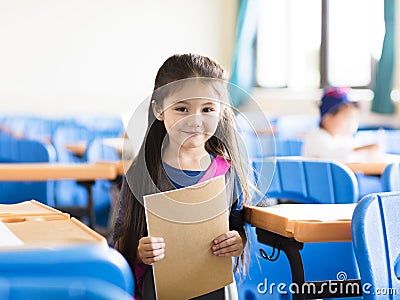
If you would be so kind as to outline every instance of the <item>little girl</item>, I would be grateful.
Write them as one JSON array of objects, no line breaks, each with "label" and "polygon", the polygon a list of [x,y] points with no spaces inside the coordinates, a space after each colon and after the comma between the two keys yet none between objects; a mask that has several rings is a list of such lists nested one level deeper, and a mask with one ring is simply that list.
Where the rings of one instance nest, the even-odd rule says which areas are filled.
[{"label": "little girl", "polygon": [[[173,55],[166,60],[157,73],[154,89],[148,111],[148,126],[146,136],[135,160],[125,176],[121,191],[121,201],[115,228],[114,238],[115,246],[125,257],[133,270],[135,281],[135,299],[156,299],[151,265],[164,258],[165,250],[168,246],[161,237],[148,236],[143,201],[143,195],[189,186],[221,174],[225,174],[227,188],[232,194],[229,221],[229,231],[215,238],[210,243],[212,253],[217,256],[235,258],[237,268],[240,257],[243,265],[243,252],[246,240],[242,215],[243,204],[249,197],[249,190],[245,170],[247,160],[242,159],[233,117],[233,112],[229,104],[227,85],[223,68],[207,57],[191,54]],[[232,293],[235,289],[229,286],[194,299],[236,299]]]}]

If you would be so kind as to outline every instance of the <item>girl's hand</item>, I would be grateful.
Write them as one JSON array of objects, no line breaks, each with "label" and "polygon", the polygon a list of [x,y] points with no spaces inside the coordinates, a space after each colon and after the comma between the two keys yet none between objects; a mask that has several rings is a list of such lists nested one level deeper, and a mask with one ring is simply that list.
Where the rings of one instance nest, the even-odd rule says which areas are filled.
[{"label": "girl's hand", "polygon": [[149,265],[160,260],[164,258],[165,254],[165,246],[164,239],[160,237],[152,237],[148,236],[146,237],[142,237],[139,241],[137,252],[138,258],[145,264]]},{"label": "girl's hand", "polygon": [[242,254],[244,247],[244,238],[240,235],[238,231],[233,230],[219,236],[213,241],[212,251],[214,255],[224,257],[232,257],[239,256]]}]

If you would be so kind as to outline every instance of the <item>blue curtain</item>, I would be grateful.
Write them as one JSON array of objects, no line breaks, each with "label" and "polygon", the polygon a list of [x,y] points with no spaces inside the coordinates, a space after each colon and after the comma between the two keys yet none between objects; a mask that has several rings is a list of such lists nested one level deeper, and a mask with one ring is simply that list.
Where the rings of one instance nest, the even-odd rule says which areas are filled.
[{"label": "blue curtain", "polygon": [[[255,50],[257,31],[257,11],[258,9],[257,0],[239,0],[239,6],[237,23],[236,28],[236,40],[230,82],[238,86],[250,94],[251,90],[255,83],[255,71],[256,63]],[[233,105],[237,107],[245,103],[248,99],[246,93],[241,92],[240,89],[232,87],[230,91]]]},{"label": "blue curtain", "polygon": [[374,97],[371,110],[378,113],[385,114],[393,114],[395,110],[393,101],[392,101],[390,96],[392,89],[394,73],[395,55],[395,0],[384,0],[385,31],[385,33],[382,51],[382,55],[377,67],[375,80]]}]

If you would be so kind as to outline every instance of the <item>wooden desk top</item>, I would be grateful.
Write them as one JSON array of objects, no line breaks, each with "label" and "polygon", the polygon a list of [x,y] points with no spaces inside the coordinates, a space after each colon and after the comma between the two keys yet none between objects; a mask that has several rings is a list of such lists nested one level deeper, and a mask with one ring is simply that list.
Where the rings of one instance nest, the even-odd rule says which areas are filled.
[{"label": "wooden desk top", "polygon": [[0,204],[0,221],[2,217],[7,217],[14,216],[12,217],[27,216],[40,216],[59,215],[64,213],[56,209],[39,202],[35,200],[29,200],[31,201],[26,201],[18,203],[12,204]]},{"label": "wooden desk top", "polygon": [[353,172],[360,172],[366,175],[373,175],[380,176],[388,165],[395,162],[400,162],[400,155],[390,154],[384,154],[381,159],[377,161],[355,162],[346,162],[345,165],[349,167]]},{"label": "wooden desk top", "polygon": [[107,242],[105,238],[74,218],[70,218],[69,214],[57,210],[33,200],[14,204],[4,204],[0,205],[0,251],[5,250],[16,249],[58,247],[63,247],[76,244],[93,243],[99,244],[108,247]]},{"label": "wooden desk top", "polygon": [[358,162],[355,162],[351,163],[345,163],[346,166],[350,168],[353,172],[360,172],[366,175],[377,175],[377,176],[381,175],[386,167],[389,163],[387,162],[364,162],[366,163]]},{"label": "wooden desk top", "polygon": [[90,164],[91,163],[73,164],[47,163],[0,163],[0,181],[41,181],[65,179],[73,179],[79,181],[92,181],[98,179],[114,180],[117,176],[117,170],[115,165],[111,164],[98,163]]},{"label": "wooden desk top", "polygon": [[121,176],[125,174],[125,169],[123,169],[127,167],[127,165],[125,165],[123,161],[119,161],[121,162],[118,162],[114,165],[116,166],[117,174]]},{"label": "wooden desk top", "polygon": [[85,154],[87,147],[87,142],[79,142],[81,143],[73,144],[69,144],[65,145],[65,149],[70,152],[77,157],[83,157]]},{"label": "wooden desk top", "polygon": [[263,207],[245,206],[244,211],[245,221],[253,226],[273,232],[289,238],[293,238],[300,242],[328,242],[351,241],[351,220],[353,212],[357,203],[352,204],[284,204],[267,207]]},{"label": "wooden desk top", "polygon": [[108,165],[114,167],[118,176],[123,176],[129,168],[133,161],[131,160],[127,160],[125,161],[122,160],[118,161],[100,161],[95,163],[97,164],[101,164]]},{"label": "wooden desk top", "polygon": [[133,162],[133,160],[127,160],[125,161],[121,161],[116,165],[117,167],[117,173],[121,176],[125,174],[128,169],[129,169]]},{"label": "wooden desk top", "polygon": [[[105,145],[111,147],[115,149],[117,155],[122,159],[122,153],[124,150],[124,157],[134,158],[134,152],[132,144],[128,138],[124,137],[117,137],[115,138],[104,138],[101,142]],[[80,158],[84,157],[86,151],[88,146],[87,142],[79,142],[75,144],[69,144],[65,145],[65,149],[77,157]]]},{"label": "wooden desk top", "polygon": [[18,217],[9,217],[3,218],[1,224],[3,227],[3,231],[8,229],[9,238],[14,236],[18,239],[11,243],[6,240],[1,240],[6,237],[0,238],[0,250],[35,248],[59,247],[72,246],[70,245],[93,243],[107,246],[107,242],[105,238],[74,218],[70,218],[67,214],[56,216],[46,216],[40,217],[36,216]]}]

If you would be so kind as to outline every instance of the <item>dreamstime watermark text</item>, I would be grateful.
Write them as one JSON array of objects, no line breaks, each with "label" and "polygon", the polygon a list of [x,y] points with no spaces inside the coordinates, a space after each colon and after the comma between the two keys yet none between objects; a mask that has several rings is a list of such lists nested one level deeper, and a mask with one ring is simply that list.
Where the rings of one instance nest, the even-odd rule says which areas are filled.
[{"label": "dreamstime watermark text", "polygon": [[267,278],[265,278],[264,282],[260,282],[257,287],[258,293],[263,294],[294,294],[292,295],[301,294],[308,294],[319,295],[327,293],[334,294],[340,293],[341,294],[354,295],[362,293],[364,295],[374,294],[377,295],[397,295],[397,289],[393,288],[375,288],[369,283],[365,283],[361,285],[356,282],[347,281],[347,275],[344,271],[337,274],[337,281],[328,280],[328,281],[317,284],[313,282],[306,282],[302,284],[295,283],[287,284],[282,282],[278,283],[273,282],[269,283]]}]

